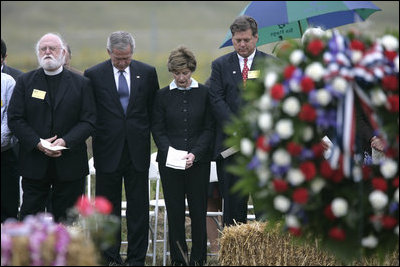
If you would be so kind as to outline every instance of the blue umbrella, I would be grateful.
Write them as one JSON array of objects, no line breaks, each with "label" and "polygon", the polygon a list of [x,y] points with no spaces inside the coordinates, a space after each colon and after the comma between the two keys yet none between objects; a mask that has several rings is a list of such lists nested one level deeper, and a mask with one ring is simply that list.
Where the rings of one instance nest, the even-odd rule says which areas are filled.
[{"label": "blue umbrella", "polygon": [[[373,13],[382,10],[369,1],[251,1],[242,11],[239,15],[247,15],[252,17],[257,21],[258,26],[259,39],[256,46],[288,39],[301,38],[305,30],[310,27],[320,27],[324,29],[328,29],[360,21],[363,21]],[[220,48],[232,45],[232,36],[229,30]]]}]

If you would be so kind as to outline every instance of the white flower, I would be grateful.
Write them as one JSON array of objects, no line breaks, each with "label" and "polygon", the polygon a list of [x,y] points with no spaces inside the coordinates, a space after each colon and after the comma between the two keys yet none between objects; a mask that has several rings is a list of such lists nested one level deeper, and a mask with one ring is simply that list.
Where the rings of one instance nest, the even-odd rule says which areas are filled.
[{"label": "white flower", "polygon": [[361,51],[357,50],[353,50],[351,54],[351,60],[353,64],[357,64],[362,58],[363,57],[363,53]]},{"label": "white flower", "polygon": [[278,79],[278,77],[277,73],[270,71],[272,72],[268,72],[265,76],[264,84],[267,89],[271,87],[275,84]]},{"label": "white flower", "polygon": [[258,125],[260,129],[264,132],[266,132],[271,129],[272,123],[272,117],[270,113],[268,112],[264,112],[260,114],[258,118]]},{"label": "white flower", "polygon": [[291,91],[294,92],[301,92],[301,87],[299,82],[294,79],[291,79],[289,82],[289,86]]},{"label": "white flower", "polygon": [[340,77],[337,77],[333,80],[332,85],[333,89],[337,92],[343,95],[344,95],[345,92],[348,86],[347,82],[344,78]]},{"label": "white flower", "polygon": [[286,177],[289,183],[294,186],[298,186],[299,185],[305,181],[305,177],[302,171],[298,169],[290,169],[287,174],[287,177]]},{"label": "white flower", "polygon": [[369,194],[369,201],[372,207],[376,210],[380,210],[384,208],[387,204],[388,202],[388,198],[386,194],[379,190],[375,190]]},{"label": "white flower", "polygon": [[263,165],[262,166],[256,169],[257,176],[260,183],[260,186],[262,186],[266,185],[270,177],[270,173],[268,169]]},{"label": "white flower", "polygon": [[299,101],[296,97],[291,96],[284,100],[284,101],[282,105],[282,110],[287,114],[292,117],[296,116],[299,112],[301,107]]},{"label": "white flower", "polygon": [[242,154],[246,155],[247,156],[251,156],[254,148],[253,142],[250,139],[246,138],[242,138],[240,142],[240,147]]},{"label": "white flower", "polygon": [[294,215],[286,215],[285,217],[285,221],[288,228],[298,228],[300,227],[300,223],[296,216]]},{"label": "white flower", "polygon": [[383,105],[387,102],[387,100],[386,96],[382,90],[378,89],[373,89],[371,92],[371,100],[373,105],[377,107],[379,107]]},{"label": "white flower", "polygon": [[347,201],[343,198],[338,197],[333,200],[331,204],[332,213],[336,216],[334,217],[342,217],[346,215],[348,210],[348,205]]},{"label": "white flower", "polygon": [[395,202],[399,203],[399,189],[398,187],[394,193],[393,198]]},{"label": "white flower", "polygon": [[396,72],[399,72],[399,56],[396,56],[395,60],[394,58],[394,64]]},{"label": "white flower", "polygon": [[259,101],[258,106],[261,111],[265,111],[271,109],[272,105],[271,104],[271,98],[269,94],[265,93],[261,96],[261,97]]},{"label": "white flower", "polygon": [[289,119],[282,119],[278,121],[275,126],[275,130],[279,136],[280,138],[285,140],[291,137],[292,136],[294,131],[293,126],[293,122]]},{"label": "white flower", "polygon": [[311,183],[311,189],[313,193],[318,194],[326,184],[326,183],[323,179],[319,178],[315,178],[317,179],[313,179]]},{"label": "white flower", "polygon": [[289,61],[290,59],[291,64],[295,65],[293,66],[298,66],[304,59],[305,58],[304,53],[302,50],[296,49],[298,50],[294,50],[291,54],[290,57]]},{"label": "white flower", "polygon": [[256,149],[256,154],[259,160],[263,162],[267,161],[268,157],[268,153],[261,149]]},{"label": "white flower", "polygon": [[306,142],[310,141],[314,136],[313,129],[309,126],[308,126],[304,128],[303,133],[303,140]]},{"label": "white flower", "polygon": [[289,210],[290,206],[290,201],[287,197],[280,195],[279,195],[274,198],[274,208],[279,211],[283,213],[285,213]]},{"label": "white flower", "polygon": [[397,225],[394,229],[394,233],[398,236],[399,236],[399,226]]},{"label": "white flower", "polygon": [[328,105],[330,103],[331,99],[332,98],[330,93],[327,90],[323,89],[319,89],[316,94],[316,98],[319,104],[324,107]]},{"label": "white flower", "polygon": [[380,166],[380,170],[385,179],[389,179],[394,177],[394,176],[397,172],[398,167],[396,162],[394,160],[386,158],[387,159],[383,161]]},{"label": "white flower", "polygon": [[372,249],[376,247],[378,243],[378,240],[375,236],[371,234],[372,235],[370,235],[366,237],[362,238],[361,243],[363,247],[371,248]]},{"label": "white flower", "polygon": [[272,157],[273,162],[278,165],[281,166],[289,166],[291,163],[291,158],[289,153],[285,150],[281,148],[275,151]]},{"label": "white flower", "polygon": [[390,35],[384,35],[381,40],[382,44],[385,48],[386,50],[391,51],[396,51],[398,49],[399,45],[398,41],[394,36]]},{"label": "white flower", "polygon": [[306,67],[305,71],[305,75],[309,77],[313,80],[316,81],[320,81],[324,74],[324,69],[321,63],[319,62],[314,62],[312,63]]}]

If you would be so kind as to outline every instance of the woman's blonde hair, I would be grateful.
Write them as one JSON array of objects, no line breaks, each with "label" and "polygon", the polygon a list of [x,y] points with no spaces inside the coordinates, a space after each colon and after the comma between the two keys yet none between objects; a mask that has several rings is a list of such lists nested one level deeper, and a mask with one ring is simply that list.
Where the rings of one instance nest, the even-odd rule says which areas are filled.
[{"label": "woman's blonde hair", "polygon": [[187,68],[193,73],[196,69],[197,63],[194,55],[187,47],[183,46],[180,46],[175,49],[171,51],[168,61],[168,64],[167,64],[169,72],[173,72],[179,70],[181,70]]}]

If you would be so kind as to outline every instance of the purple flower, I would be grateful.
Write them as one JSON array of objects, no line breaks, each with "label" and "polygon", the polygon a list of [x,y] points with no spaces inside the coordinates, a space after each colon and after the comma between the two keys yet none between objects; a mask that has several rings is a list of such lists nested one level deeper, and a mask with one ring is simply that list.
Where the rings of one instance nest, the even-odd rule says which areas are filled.
[{"label": "purple flower", "polygon": [[257,158],[256,154],[248,164],[247,167],[248,170],[252,170],[258,167],[260,164],[261,163],[258,157]]}]

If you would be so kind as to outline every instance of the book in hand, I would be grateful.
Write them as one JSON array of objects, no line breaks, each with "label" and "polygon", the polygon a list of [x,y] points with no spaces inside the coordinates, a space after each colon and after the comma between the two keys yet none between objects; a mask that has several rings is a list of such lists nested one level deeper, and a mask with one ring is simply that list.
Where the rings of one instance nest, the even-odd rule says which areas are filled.
[{"label": "book in hand", "polygon": [[236,148],[232,147],[229,148],[225,150],[220,153],[223,158],[226,158],[238,152],[238,150]]},{"label": "book in hand", "polygon": [[168,152],[166,162],[166,167],[168,167],[176,169],[185,170],[186,166],[186,159],[183,158],[189,153],[186,151],[180,150],[174,149],[174,148],[170,146],[168,150]]},{"label": "book in hand", "polygon": [[51,143],[44,139],[40,139],[40,141],[43,147],[49,150],[56,151],[67,149],[69,148],[62,146],[52,146],[52,144]]}]

